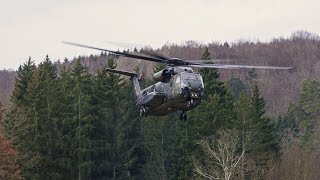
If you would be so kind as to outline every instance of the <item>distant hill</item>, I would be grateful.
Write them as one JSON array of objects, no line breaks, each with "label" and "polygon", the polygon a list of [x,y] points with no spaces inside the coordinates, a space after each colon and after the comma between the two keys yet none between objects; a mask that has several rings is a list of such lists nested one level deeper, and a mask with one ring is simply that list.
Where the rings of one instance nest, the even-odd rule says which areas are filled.
[{"label": "distant hill", "polygon": [[[267,102],[268,113],[274,115],[278,115],[286,112],[290,103],[298,100],[302,82],[307,79],[311,79],[320,80],[320,38],[318,35],[302,31],[294,33],[288,38],[276,38],[268,42],[262,42],[240,41],[231,44],[225,43],[218,43],[200,44],[194,41],[189,41],[182,45],[166,45],[159,49],[141,49],[140,51],[153,51],[171,57],[176,57],[195,60],[200,58],[206,46],[208,47],[213,59],[228,59],[233,61],[222,62],[233,64],[262,65],[291,66],[294,68],[289,71],[269,70],[256,70],[258,76],[256,80],[259,84],[263,95]],[[10,93],[14,85],[15,72],[11,71],[0,71],[0,101],[7,105],[9,101]],[[147,78],[151,78],[154,63],[124,58],[119,58],[117,62],[118,66],[117,68],[132,71],[138,66],[142,66]],[[80,57],[83,64],[87,66],[92,73],[96,73],[99,68],[103,67],[106,63],[106,55],[94,55],[87,57]],[[232,77],[241,79],[247,85],[249,85],[248,76],[249,70],[220,70],[221,80],[226,81]],[[72,67],[75,62],[66,59],[62,62],[56,62],[58,70],[63,66]]]}]

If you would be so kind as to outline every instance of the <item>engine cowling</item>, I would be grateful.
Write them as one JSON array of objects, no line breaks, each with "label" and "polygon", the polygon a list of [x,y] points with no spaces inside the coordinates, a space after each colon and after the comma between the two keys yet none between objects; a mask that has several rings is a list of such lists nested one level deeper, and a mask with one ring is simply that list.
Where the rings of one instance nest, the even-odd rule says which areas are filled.
[{"label": "engine cowling", "polygon": [[169,70],[165,69],[166,70],[162,70],[158,72],[157,72],[153,75],[153,79],[156,81],[161,82],[167,82],[169,81],[172,74]]}]

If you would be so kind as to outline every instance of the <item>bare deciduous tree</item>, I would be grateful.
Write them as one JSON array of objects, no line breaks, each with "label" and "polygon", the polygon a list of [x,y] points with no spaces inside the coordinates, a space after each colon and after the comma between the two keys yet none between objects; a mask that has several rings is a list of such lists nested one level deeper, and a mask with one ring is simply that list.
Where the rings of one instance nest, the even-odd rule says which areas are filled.
[{"label": "bare deciduous tree", "polygon": [[216,179],[220,179],[229,180],[232,176],[240,160],[244,153],[245,152],[237,153],[240,147],[240,142],[239,133],[235,130],[224,130],[217,132],[217,136],[211,136],[204,139],[199,142],[208,158],[204,162],[200,162],[199,160],[194,159],[194,167],[195,171],[198,175],[212,180]]}]

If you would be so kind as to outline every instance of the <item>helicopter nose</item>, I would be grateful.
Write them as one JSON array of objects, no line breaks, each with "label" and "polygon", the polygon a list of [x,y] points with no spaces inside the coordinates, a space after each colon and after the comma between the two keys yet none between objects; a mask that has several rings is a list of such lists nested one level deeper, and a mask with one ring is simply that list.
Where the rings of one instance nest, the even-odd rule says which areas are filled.
[{"label": "helicopter nose", "polygon": [[199,88],[199,95],[202,96],[204,95],[204,88],[200,87]]},{"label": "helicopter nose", "polygon": [[193,90],[188,87],[184,87],[183,89],[182,87],[181,93],[184,98],[200,98],[204,95],[204,91],[203,88],[200,88],[196,90]]}]

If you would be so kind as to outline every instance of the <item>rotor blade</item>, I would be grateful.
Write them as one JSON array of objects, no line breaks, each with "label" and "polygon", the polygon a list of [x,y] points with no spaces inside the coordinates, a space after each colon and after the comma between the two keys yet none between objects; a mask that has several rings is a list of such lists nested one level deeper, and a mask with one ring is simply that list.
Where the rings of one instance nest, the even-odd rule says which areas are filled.
[{"label": "rotor blade", "polygon": [[[140,49],[148,46],[139,44],[131,43],[127,43],[111,41],[104,41],[107,43],[117,46],[124,48],[131,49],[135,48],[140,47]],[[158,54],[154,52],[147,52],[149,51],[144,52],[143,49],[142,49],[142,53],[141,51],[140,53],[153,57],[164,60],[167,60],[171,58],[165,56],[161,54]]]},{"label": "rotor blade", "polygon": [[160,54],[157,54],[153,52],[142,52],[142,53],[147,55],[153,57],[164,60],[166,60],[170,59],[170,58]]},{"label": "rotor blade", "polygon": [[193,60],[184,60],[185,62],[198,63],[205,63],[218,62],[222,62],[237,61],[242,61],[238,59],[219,59],[207,60],[203,60],[201,59],[197,60],[191,59]]},{"label": "rotor blade", "polygon": [[90,46],[80,44],[66,41],[62,41],[62,43],[75,46],[87,48],[92,49],[104,51],[115,54],[116,55],[132,58],[136,59],[140,59],[150,61],[156,62],[165,63],[165,61],[161,59],[155,57],[151,57],[140,55],[133,54],[129,53],[120,52],[118,51],[114,51],[106,49]]},{"label": "rotor blade", "polygon": [[133,73],[125,71],[121,71],[113,69],[111,69],[107,68],[106,70],[111,72],[114,73],[120,74],[132,77],[137,76],[139,76],[135,73]]},{"label": "rotor blade", "polygon": [[235,65],[219,64],[203,64],[199,65],[188,65],[192,67],[207,68],[212,68],[229,69],[262,69],[279,70],[288,70],[292,68],[293,67],[289,67],[273,66],[259,66],[243,65]]}]

